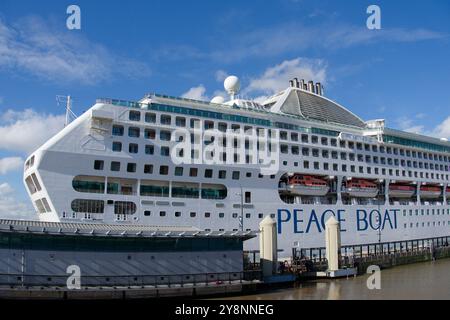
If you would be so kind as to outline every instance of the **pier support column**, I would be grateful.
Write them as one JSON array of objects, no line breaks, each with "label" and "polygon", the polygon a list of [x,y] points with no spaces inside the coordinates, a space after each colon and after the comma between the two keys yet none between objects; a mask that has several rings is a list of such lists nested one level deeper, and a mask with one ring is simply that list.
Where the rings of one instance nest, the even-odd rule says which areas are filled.
[{"label": "pier support column", "polygon": [[447,205],[447,190],[448,184],[444,183],[443,186],[443,204],[444,206]]},{"label": "pier support column", "polygon": [[385,181],[384,194],[385,192],[385,204],[386,206],[389,205],[390,199],[389,191],[390,189],[389,190],[390,181],[391,180],[387,179]]},{"label": "pier support column", "polygon": [[276,274],[277,270],[278,257],[277,238],[277,233],[276,222],[268,216],[260,223],[260,260],[262,272],[264,277],[268,277]]},{"label": "pier support column", "polygon": [[326,225],[326,256],[328,263],[328,271],[339,271],[340,249],[341,244],[340,233],[340,228],[339,223],[333,215],[327,220]]},{"label": "pier support column", "polygon": [[337,183],[336,187],[337,199],[337,205],[342,205],[342,185],[343,177],[341,176],[337,176],[337,180],[336,178]]},{"label": "pier support column", "polygon": [[417,205],[421,205],[421,187],[422,183],[420,182],[418,182],[417,185],[416,193],[417,197]]}]

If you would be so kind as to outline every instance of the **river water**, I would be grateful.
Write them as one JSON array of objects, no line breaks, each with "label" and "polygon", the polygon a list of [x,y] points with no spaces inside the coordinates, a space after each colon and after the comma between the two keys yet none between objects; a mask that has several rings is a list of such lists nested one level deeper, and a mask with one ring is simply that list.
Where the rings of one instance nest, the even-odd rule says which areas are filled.
[{"label": "river water", "polygon": [[368,300],[378,300],[383,299],[390,300],[394,299],[407,300],[415,299],[436,300],[450,299],[450,259],[445,259],[434,262],[430,262],[401,266],[381,271],[381,290],[369,290],[367,286],[368,275],[335,280],[320,280],[307,282],[300,285],[296,288],[284,289],[276,290],[259,294],[236,297],[231,297],[226,299],[255,300],[316,300],[320,299],[331,300],[353,300],[357,299]]}]

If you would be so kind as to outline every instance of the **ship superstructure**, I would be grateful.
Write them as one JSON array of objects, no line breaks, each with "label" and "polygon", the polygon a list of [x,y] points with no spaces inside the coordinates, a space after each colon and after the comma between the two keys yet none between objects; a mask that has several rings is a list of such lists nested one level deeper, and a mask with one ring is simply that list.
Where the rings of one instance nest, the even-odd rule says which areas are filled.
[{"label": "ship superstructure", "polygon": [[[234,91],[231,101],[226,102],[219,99],[208,102],[151,94],[136,102],[100,98],[96,104],[44,144],[27,159],[25,165],[24,182],[41,221],[80,222],[175,226],[189,225],[207,231],[236,231],[256,230],[260,221],[268,214],[278,222],[279,246],[288,254],[291,247],[323,247],[325,222],[332,214],[340,220],[343,244],[360,244],[447,236],[450,232],[450,143],[444,140],[386,128],[383,120],[364,121],[342,106],[324,96],[322,85],[293,79],[288,88],[261,103],[237,98]],[[256,239],[246,242],[249,249],[257,248]]]}]

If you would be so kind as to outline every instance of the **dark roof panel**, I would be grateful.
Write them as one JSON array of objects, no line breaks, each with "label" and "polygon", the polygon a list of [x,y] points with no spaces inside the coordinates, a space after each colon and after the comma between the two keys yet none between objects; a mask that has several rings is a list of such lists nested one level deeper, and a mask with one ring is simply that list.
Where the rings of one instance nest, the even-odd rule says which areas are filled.
[{"label": "dark roof panel", "polygon": [[330,123],[334,123],[363,128],[365,127],[365,123],[358,117],[349,111],[333,102],[316,95],[311,94],[307,92],[299,90],[296,90],[291,92],[291,93],[286,100],[284,105],[281,107],[281,111],[285,113],[303,117],[307,119],[313,119]]}]

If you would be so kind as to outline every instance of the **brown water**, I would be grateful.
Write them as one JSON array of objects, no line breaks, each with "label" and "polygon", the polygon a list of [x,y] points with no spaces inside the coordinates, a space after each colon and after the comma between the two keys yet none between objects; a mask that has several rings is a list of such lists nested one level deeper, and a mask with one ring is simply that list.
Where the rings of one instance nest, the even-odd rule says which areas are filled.
[{"label": "brown water", "polygon": [[450,299],[450,259],[433,262],[429,262],[398,267],[381,271],[381,290],[368,290],[367,285],[368,275],[361,276],[354,278],[334,280],[324,280],[309,282],[303,284],[297,288],[278,290],[260,294],[228,298],[245,300],[249,299],[256,300],[316,300],[320,299],[333,300],[353,300],[357,299],[370,300],[376,300],[383,299],[390,300],[394,299],[409,300],[414,299],[437,300]]}]

